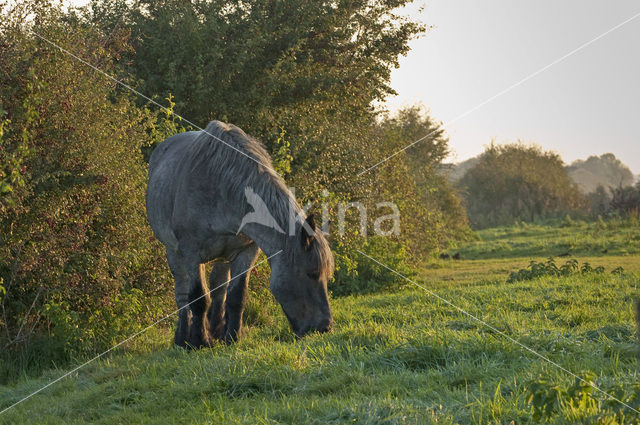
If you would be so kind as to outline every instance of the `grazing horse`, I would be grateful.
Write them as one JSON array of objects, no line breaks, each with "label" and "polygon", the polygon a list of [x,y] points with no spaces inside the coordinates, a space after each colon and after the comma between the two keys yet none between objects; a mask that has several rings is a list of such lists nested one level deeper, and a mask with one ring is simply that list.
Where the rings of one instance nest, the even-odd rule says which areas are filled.
[{"label": "grazing horse", "polygon": [[[243,311],[247,300],[249,273],[261,249],[266,254],[271,268],[270,290],[281,306],[295,335],[300,337],[312,331],[325,332],[331,329],[333,321],[327,293],[327,283],[333,272],[333,257],[326,239],[315,225],[312,214],[307,218],[281,177],[274,171],[269,155],[261,143],[233,125],[212,120],[204,131],[183,132],[168,138],[156,147],[150,158],[146,203],[148,219],[156,236],[165,246],[168,263],[175,280],[175,295],[179,313],[175,339],[176,345],[195,347],[210,346],[214,339],[230,342],[241,336]],[[203,265],[214,260],[208,287],[213,290],[209,297]]]}]

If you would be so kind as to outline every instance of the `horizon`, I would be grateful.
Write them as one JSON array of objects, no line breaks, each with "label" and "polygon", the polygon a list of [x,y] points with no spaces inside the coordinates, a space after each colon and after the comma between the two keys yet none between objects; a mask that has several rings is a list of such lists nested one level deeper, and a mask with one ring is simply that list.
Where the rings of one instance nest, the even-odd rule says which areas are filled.
[{"label": "horizon", "polygon": [[[600,154],[590,154],[583,158],[578,158],[572,161],[567,161],[561,156],[565,167],[569,167],[573,165],[579,161],[585,161],[592,157],[596,157],[600,158],[601,156],[606,154],[610,154],[612,152],[603,152]],[[479,157],[483,152],[480,152],[479,154],[463,159],[452,161],[454,160],[449,161],[450,157],[448,157],[443,161],[443,165],[459,165],[465,162]],[[635,181],[640,182],[640,174],[636,173],[620,158],[616,156],[616,159],[620,160],[623,166],[629,168],[633,175]],[[497,145],[510,144],[510,141],[507,141],[503,143],[497,143]],[[526,144],[537,144],[534,142]],[[517,141],[513,143],[517,143]]]}]

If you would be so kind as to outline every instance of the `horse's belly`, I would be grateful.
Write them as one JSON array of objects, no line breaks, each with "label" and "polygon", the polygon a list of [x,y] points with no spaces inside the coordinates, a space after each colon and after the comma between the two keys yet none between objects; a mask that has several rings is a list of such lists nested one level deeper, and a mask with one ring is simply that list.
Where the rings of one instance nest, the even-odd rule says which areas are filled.
[{"label": "horse's belly", "polygon": [[210,235],[212,236],[198,243],[199,247],[198,252],[201,262],[206,262],[216,260],[232,261],[239,253],[243,251],[253,243],[250,239],[243,235]]}]

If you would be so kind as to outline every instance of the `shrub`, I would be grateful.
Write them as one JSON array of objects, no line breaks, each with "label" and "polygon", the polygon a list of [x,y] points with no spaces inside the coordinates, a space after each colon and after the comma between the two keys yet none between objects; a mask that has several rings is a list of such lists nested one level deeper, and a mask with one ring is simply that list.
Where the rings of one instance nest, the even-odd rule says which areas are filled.
[{"label": "shrub", "polygon": [[[43,338],[56,341],[48,348],[65,351],[67,357],[82,352],[97,352],[141,328],[161,311],[173,306],[173,297],[169,296],[171,285],[163,253],[147,223],[144,208],[144,192],[147,178],[142,149],[162,136],[163,128],[172,128],[153,114],[134,105],[127,94],[119,93],[108,79],[24,31],[29,22],[38,22],[38,33],[65,46],[72,46],[75,53],[109,71],[113,69],[113,61],[126,46],[124,35],[116,32],[107,37],[60,18],[60,11],[43,3],[30,4],[32,20],[20,22],[21,12],[9,15],[2,9],[0,29],[0,98],[9,122],[4,122],[0,150],[3,183],[12,186],[1,199],[0,232],[0,275],[4,288],[0,306],[1,347],[15,351],[29,346],[34,340]],[[21,178],[14,178],[17,166]]]},{"label": "shrub", "polygon": [[[337,247],[334,251],[336,266],[335,278],[329,287],[333,295],[340,296],[352,294],[362,294],[380,291],[385,289],[398,288],[407,284],[407,280],[399,275],[411,278],[416,274],[410,265],[410,257],[401,244],[388,238],[378,236],[374,236],[363,241],[361,245],[355,243]],[[359,250],[363,252],[384,265],[384,266],[361,254]]]},{"label": "shrub", "polygon": [[577,210],[583,203],[582,196],[577,187],[570,178],[559,155],[552,152],[546,152],[536,145],[526,145],[519,143],[498,146],[493,144],[488,147],[473,166],[464,175],[458,184],[464,190],[469,218],[472,225],[481,228],[508,224],[523,220],[533,222],[537,219],[552,217],[564,213]]},{"label": "shrub", "polygon": [[[510,274],[506,283],[511,283],[520,281],[531,280],[541,277],[547,276],[560,277],[578,274],[599,273],[604,273],[606,268],[599,266],[594,268],[587,261],[580,266],[579,260],[573,259],[569,260],[563,265],[558,267],[551,256],[546,262],[539,262],[532,260],[528,268],[521,269]],[[622,267],[618,267],[612,271],[611,274],[621,274],[625,271]]]},{"label": "shrub", "polygon": [[[637,412],[630,409],[623,404],[619,400],[626,404],[635,405],[638,395],[638,385],[634,387],[631,392],[618,388],[605,388],[605,392],[613,395],[615,399],[603,396],[604,400],[600,399],[598,391],[594,388],[596,377],[591,371],[581,372],[580,378],[576,378],[570,386],[553,385],[545,380],[538,380],[528,384],[527,403],[533,407],[533,419],[538,423],[547,422],[556,416],[572,422],[606,424],[631,423],[637,423]],[[601,385],[596,385],[601,389]]]}]

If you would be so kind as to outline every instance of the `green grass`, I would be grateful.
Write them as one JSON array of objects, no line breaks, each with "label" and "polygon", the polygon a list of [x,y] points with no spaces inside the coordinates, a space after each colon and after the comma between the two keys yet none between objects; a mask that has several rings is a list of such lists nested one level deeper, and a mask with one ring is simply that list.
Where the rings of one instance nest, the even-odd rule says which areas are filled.
[{"label": "green grass", "polygon": [[619,219],[606,222],[601,221],[591,222],[561,222],[554,226],[547,225],[523,224],[517,226],[486,229],[478,232],[480,239],[465,246],[455,252],[459,252],[463,259],[498,259],[507,257],[554,256],[566,255],[573,256],[585,256],[600,257],[634,255],[640,255],[640,226],[637,219]]},{"label": "green grass", "polygon": [[[632,412],[598,394],[583,394],[579,400],[561,392],[575,386],[573,377],[409,283],[393,293],[332,299],[336,327],[333,333],[295,340],[273,301],[266,309],[278,315],[270,319],[252,319],[246,338],[236,344],[188,353],[170,346],[171,329],[155,329],[106,358],[96,361],[0,416],[0,423],[245,423],[250,424],[295,423],[540,423],[528,399],[533,391],[541,398],[558,390],[548,403],[555,406],[548,419],[552,423],[630,423],[636,421]],[[590,236],[579,225],[568,227],[535,226],[531,229],[492,229],[480,232],[480,240],[460,248],[463,260],[430,260],[422,269],[416,281],[569,370],[594,381],[596,385],[638,408],[640,395],[633,305],[640,281],[640,256],[636,254],[638,229],[630,225]],[[541,279],[506,284],[508,272],[527,266],[531,258],[543,259],[553,254],[558,245],[573,238],[577,259],[606,267],[607,273]],[[24,378],[0,388],[0,410],[62,375],[67,370],[51,370],[36,378]],[[480,254],[501,244],[513,247],[502,253]],[[619,265],[626,269],[622,276],[608,273]],[[610,246],[606,256],[592,247]],[[632,235],[630,244],[625,246],[626,234]]]}]

